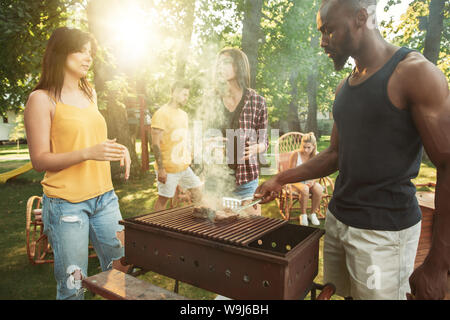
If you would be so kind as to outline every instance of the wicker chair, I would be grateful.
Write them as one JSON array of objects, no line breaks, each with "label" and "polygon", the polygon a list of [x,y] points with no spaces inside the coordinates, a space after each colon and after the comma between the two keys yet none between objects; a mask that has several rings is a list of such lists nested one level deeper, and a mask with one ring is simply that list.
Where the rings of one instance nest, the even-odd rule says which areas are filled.
[{"label": "wicker chair", "polygon": [[[32,196],[27,200],[26,217],[26,241],[27,255],[30,263],[34,265],[54,262],[53,255],[53,251],[51,247],[46,234],[44,234],[44,226],[42,218],[42,210],[41,206],[42,200],[42,196]],[[97,257],[96,253],[93,251],[93,247],[90,243],[89,248],[89,258]]]},{"label": "wicker chair", "polygon": [[[302,138],[304,134],[297,132],[289,132],[279,138],[275,146],[278,151],[275,156],[277,167],[277,171],[280,172],[289,169],[289,164],[291,159],[300,148]],[[276,200],[280,211],[280,215],[286,220],[293,220],[298,218],[296,217],[291,217],[290,213],[294,210],[300,210],[300,194],[294,191],[292,185],[284,185],[281,192]],[[328,177],[323,177],[318,180],[318,182],[323,188],[323,195],[320,204],[318,215],[319,218],[325,218],[326,213],[334,188],[334,182]],[[312,208],[311,200],[308,200],[307,209],[311,210]],[[298,203],[298,208],[294,207]]]}]

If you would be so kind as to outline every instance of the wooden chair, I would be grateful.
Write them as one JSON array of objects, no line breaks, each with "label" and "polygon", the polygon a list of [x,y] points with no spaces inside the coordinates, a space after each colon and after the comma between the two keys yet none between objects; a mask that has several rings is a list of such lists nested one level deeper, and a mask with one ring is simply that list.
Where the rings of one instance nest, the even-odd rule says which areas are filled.
[{"label": "wooden chair", "polygon": [[[289,132],[279,138],[275,145],[277,151],[275,155],[277,169],[277,173],[287,170],[291,159],[300,148],[302,138],[304,134],[299,132]],[[290,213],[294,210],[298,209],[294,207],[297,203],[300,207],[300,194],[294,191],[291,185],[284,185],[276,201],[280,211],[280,215],[286,220],[293,220],[298,218],[296,217],[291,217]],[[319,178],[318,182],[323,188],[323,193],[318,214],[318,218],[325,218],[327,208],[334,189],[334,183],[329,177]],[[312,204],[309,200],[307,210],[312,208]]]},{"label": "wooden chair", "polygon": [[[420,206],[422,214],[421,234],[420,236],[418,248],[415,261],[415,268],[421,265],[425,259],[431,247],[431,238],[433,225],[435,204],[434,206],[434,191],[416,191],[416,197]],[[432,188],[436,187],[434,183],[427,183],[425,184],[416,184],[416,188],[425,187]]]},{"label": "wooden chair", "polygon": [[[322,196],[317,214],[319,219],[324,219],[326,215],[327,208],[332,196],[334,188],[334,182],[328,177],[324,177],[317,180],[317,181],[322,187],[323,191]],[[301,194],[291,185],[286,185],[287,192],[286,193],[287,200],[284,201],[285,205],[284,209],[286,217],[286,219],[294,220],[299,217],[291,217],[289,213],[295,210],[301,211]],[[307,210],[310,210],[312,214],[312,200],[310,199],[307,204]],[[291,158],[296,154],[292,153]]]},{"label": "wooden chair", "polygon": [[47,237],[43,232],[42,211],[40,207],[42,198],[38,196],[33,196],[28,199],[26,214],[26,237],[27,253],[30,263],[34,264],[53,263],[53,259],[48,258],[53,254]]},{"label": "wooden chair", "polygon": [[[44,233],[44,226],[42,218],[42,209],[41,207],[42,197],[36,196],[32,196],[27,200],[26,217],[26,240],[27,254],[30,264],[38,264],[53,263],[53,252],[47,237]],[[98,256],[94,253],[91,253],[88,258],[92,258]],[[92,245],[90,245],[89,250],[93,249]]]}]

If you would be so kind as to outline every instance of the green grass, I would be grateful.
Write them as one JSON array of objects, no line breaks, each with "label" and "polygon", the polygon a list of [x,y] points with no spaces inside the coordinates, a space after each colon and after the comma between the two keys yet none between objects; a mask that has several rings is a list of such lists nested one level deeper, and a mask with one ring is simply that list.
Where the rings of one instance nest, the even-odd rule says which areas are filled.
[{"label": "green grass", "polygon": [[12,161],[21,160],[25,160],[29,159],[29,155],[28,148],[26,144],[21,144],[18,149],[17,145],[0,145],[0,163],[10,160]]},{"label": "green grass", "polygon": [[[0,218],[3,235],[0,239],[0,271],[2,275],[0,279],[0,299],[54,299],[56,295],[56,283],[54,279],[52,264],[38,265],[31,265],[28,260],[26,250],[26,237],[25,226],[26,204],[29,197],[36,195],[42,195],[42,188],[40,184],[44,174],[31,170],[0,186]],[[154,174],[150,173],[143,178],[131,180],[127,182],[114,182],[115,190],[118,195],[123,219],[151,212],[155,201],[157,197],[157,193]],[[0,173],[12,170],[26,163],[29,156],[26,145],[21,145],[18,153],[16,145],[0,146]],[[179,293],[191,299],[212,299],[217,295],[184,283],[180,283]],[[149,271],[149,273],[138,277],[169,290],[173,290],[174,280]],[[436,175],[436,169],[429,163],[423,163],[419,176],[414,182],[424,182],[435,181]],[[263,206],[263,215],[269,217],[280,218],[277,203],[273,202]],[[319,273],[315,280],[316,283],[322,283],[323,237],[320,242],[319,267]],[[89,259],[88,276],[101,272],[97,259]],[[329,137],[324,136],[319,143],[318,149],[323,150],[329,144]],[[98,296],[94,297],[87,292],[86,299],[100,299]],[[270,177],[262,176],[261,183]],[[341,299],[334,295],[333,299]],[[297,224],[297,220],[291,222]],[[15,160],[11,160],[14,156]]]}]

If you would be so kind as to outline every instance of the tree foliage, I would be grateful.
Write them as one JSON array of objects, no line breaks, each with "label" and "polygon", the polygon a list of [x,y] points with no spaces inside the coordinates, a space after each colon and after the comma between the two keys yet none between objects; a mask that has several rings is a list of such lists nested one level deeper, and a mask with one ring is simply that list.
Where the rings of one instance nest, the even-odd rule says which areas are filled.
[{"label": "tree foliage", "polygon": [[[184,77],[192,82],[191,98],[187,110],[194,114],[210,85],[216,57],[219,50],[225,46],[242,47],[243,20],[250,0],[132,0],[134,1],[119,1],[124,7],[131,2],[139,3],[145,12],[158,12],[151,17],[153,25],[151,32],[158,34],[158,38],[134,69],[126,68],[127,56],[120,58],[114,51],[114,46],[101,40],[102,47],[94,71],[100,106],[107,109],[107,95],[102,95],[102,90],[108,90],[105,81],[127,82],[128,94],[144,93],[146,104],[152,111],[169,100],[171,83],[177,78]],[[319,46],[320,33],[316,29],[316,14],[321,0],[264,0],[261,12],[259,45],[255,87],[268,101],[270,125],[280,127],[285,120],[298,118],[304,122],[315,102],[318,111],[328,113],[331,109],[336,86],[349,70],[349,65],[342,72],[336,72],[331,61]],[[76,4],[85,5],[99,0],[82,1],[68,0],[3,0],[0,13],[0,38],[2,66],[0,73],[0,113],[8,109],[15,109],[24,104],[31,89],[36,83],[40,72],[40,64],[46,43],[50,34],[56,27],[66,24],[76,14],[71,8]],[[397,26],[393,20],[382,23],[386,34],[395,44],[408,46],[423,52],[426,32],[423,26],[424,17],[428,16],[428,7],[430,0],[413,0]],[[444,10],[444,27],[438,66],[449,78],[449,5],[447,1]],[[110,0],[95,14],[99,16],[105,15],[115,1]],[[389,10],[399,0],[390,0],[384,10]],[[108,72],[102,73],[98,66],[106,63]],[[116,35],[106,32],[103,37],[111,40]],[[121,73],[126,75],[119,80],[113,80]],[[80,26],[87,31],[87,22]],[[121,47],[121,43],[116,43],[116,47]]]},{"label": "tree foliage", "polygon": [[[426,39],[429,11],[429,7],[431,0],[413,0],[410,4],[405,14],[401,15],[400,23],[396,25],[392,18],[381,25],[385,28],[382,36],[392,39],[393,43],[399,46],[406,46],[423,53]],[[440,51],[437,63],[438,68],[445,74],[447,78],[450,78],[450,5],[448,1],[445,4],[442,14],[444,17],[442,35],[440,41]],[[396,1],[389,1],[387,5],[384,9],[386,12],[392,6],[396,4]]]},{"label": "tree foliage", "polygon": [[68,17],[68,8],[75,2],[67,0],[2,0],[0,8],[0,59],[1,63],[0,74],[0,112],[3,116],[7,110],[15,110],[22,106],[31,90],[36,85],[41,69],[41,62],[47,41],[52,31],[66,22]]},{"label": "tree foliage", "polygon": [[[329,58],[325,56],[319,45],[320,34],[316,26],[316,15],[321,1],[313,0],[304,1],[294,0],[276,0],[267,2],[264,13],[263,31],[266,36],[264,45],[261,49],[260,70],[258,77],[259,88],[269,102],[269,112],[272,124],[277,125],[282,120],[296,115],[291,113],[288,107],[291,102],[293,86],[297,86],[298,95],[296,103],[298,110],[297,116],[306,117],[308,106],[308,80],[311,74],[316,74],[318,88],[316,97],[318,110],[324,112],[331,111],[335,88],[348,69],[338,72],[334,71],[333,65]],[[296,81],[290,81],[293,77]]]}]

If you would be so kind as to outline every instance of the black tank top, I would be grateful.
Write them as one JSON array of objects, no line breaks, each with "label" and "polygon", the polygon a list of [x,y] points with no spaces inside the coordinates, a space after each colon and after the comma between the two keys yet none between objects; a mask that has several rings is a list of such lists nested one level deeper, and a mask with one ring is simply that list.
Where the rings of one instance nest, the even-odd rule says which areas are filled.
[{"label": "black tank top", "polygon": [[401,47],[383,67],[362,83],[354,86],[349,85],[348,78],[337,95],[333,107],[333,114],[338,131],[339,143],[338,161],[339,171],[332,200],[329,205],[329,209],[337,219],[347,225],[358,228],[376,230],[397,231],[413,226],[421,220],[421,212],[415,195],[416,189],[410,180],[416,177],[419,171],[422,155],[422,143],[409,111],[396,108],[389,100],[387,90],[388,81],[399,62],[412,50]]}]

